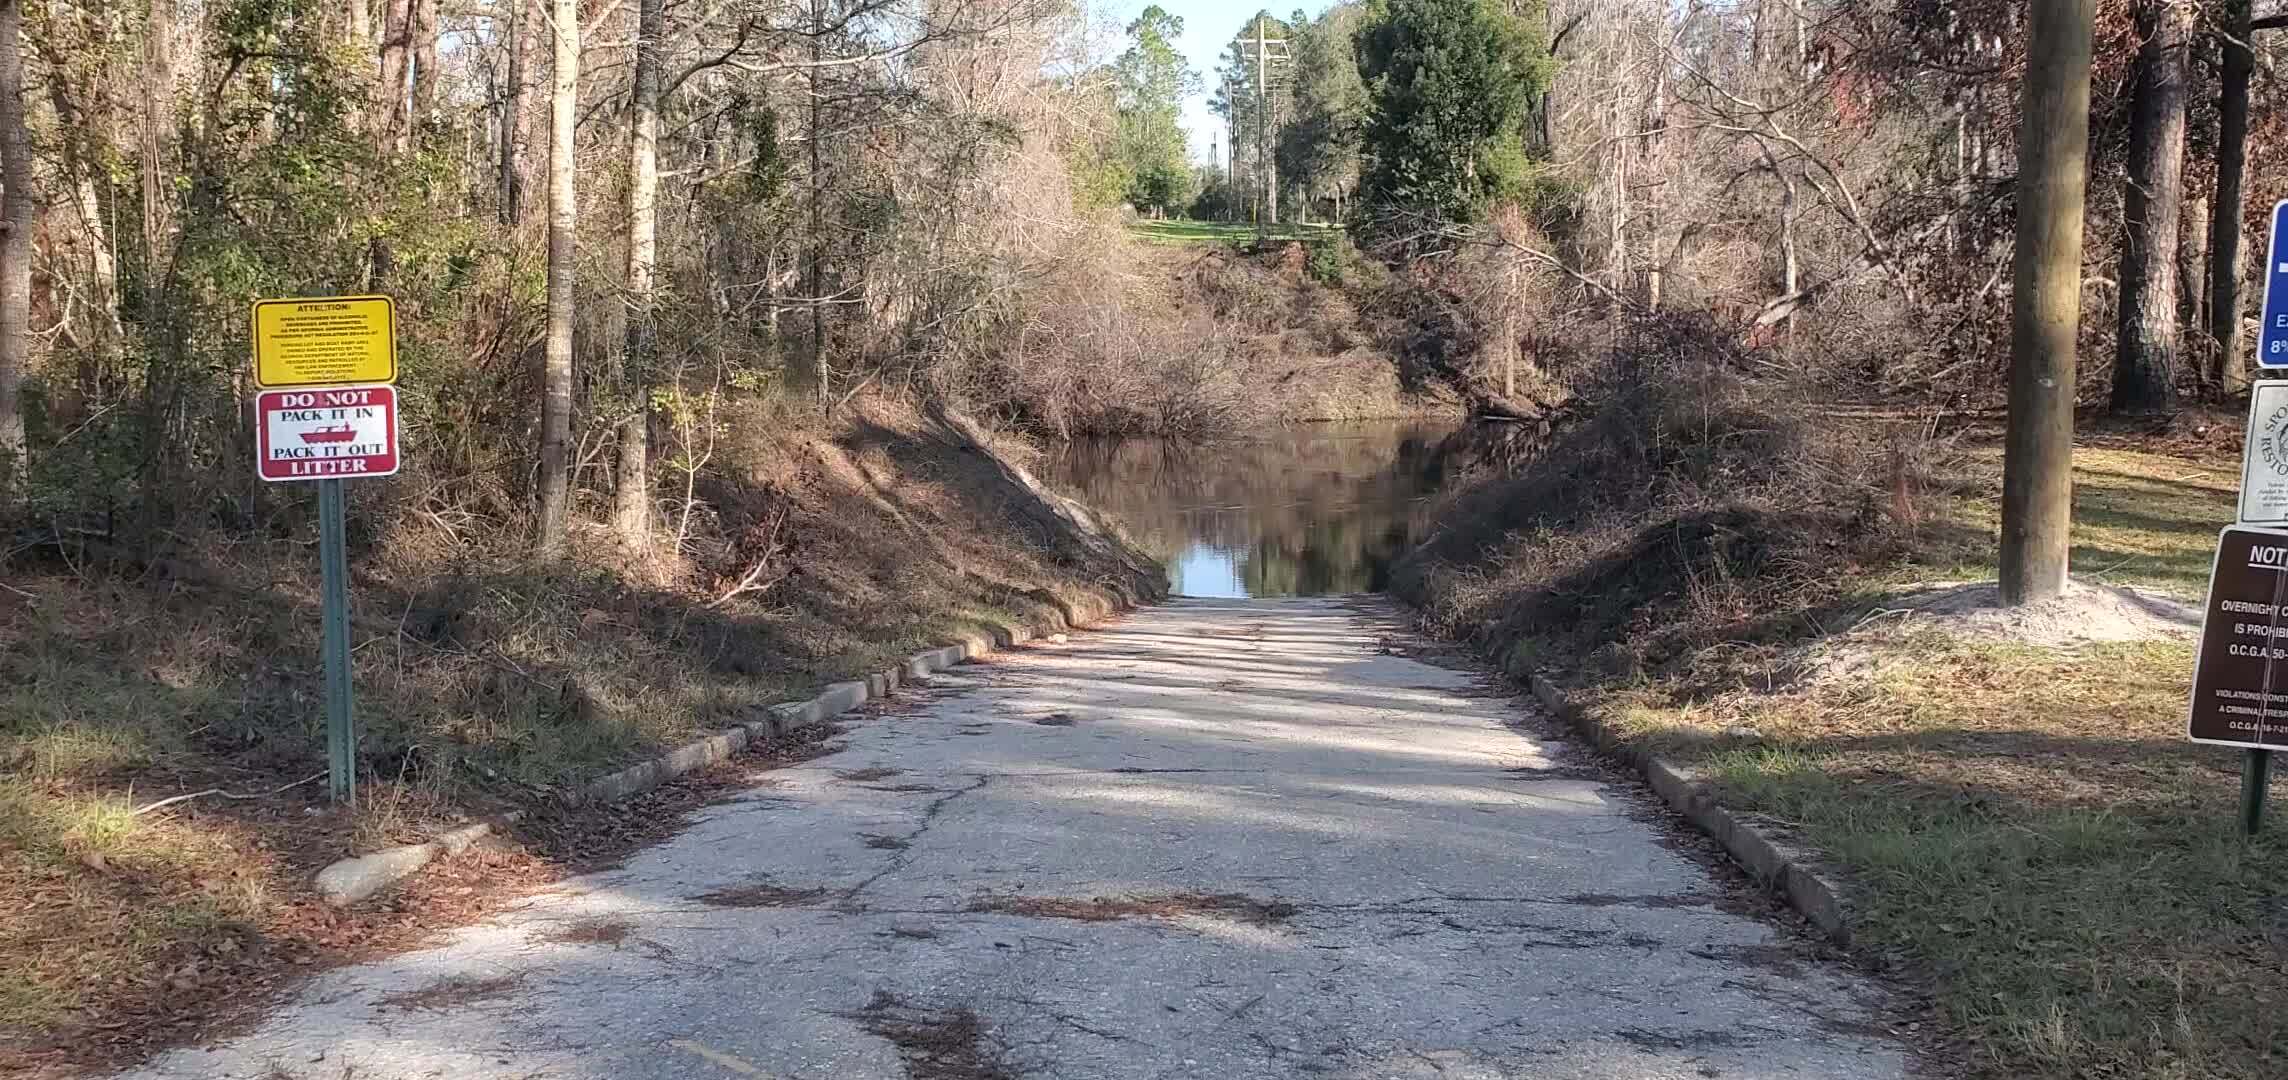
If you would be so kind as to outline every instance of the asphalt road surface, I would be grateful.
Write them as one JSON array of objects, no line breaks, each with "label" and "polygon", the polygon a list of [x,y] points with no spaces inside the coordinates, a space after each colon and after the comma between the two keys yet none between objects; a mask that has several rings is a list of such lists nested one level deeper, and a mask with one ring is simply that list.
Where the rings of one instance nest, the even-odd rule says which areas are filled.
[{"label": "asphalt road surface", "polygon": [[777,1078],[781,1080],[976,1080],[980,1078],[1594,1078],[1904,1078],[1911,1060],[1889,1031],[1882,989],[1808,948],[1684,853],[1631,782],[1606,773],[1474,676],[1391,654],[1387,621],[1371,604],[1334,600],[1178,601],[1138,613],[1105,630],[946,673],[907,700],[850,721],[842,753],[754,776],[754,786],[617,870],[568,881],[431,949],[320,975],[264,1023],[230,1043],[164,1055],[134,1077],[357,1078]]}]

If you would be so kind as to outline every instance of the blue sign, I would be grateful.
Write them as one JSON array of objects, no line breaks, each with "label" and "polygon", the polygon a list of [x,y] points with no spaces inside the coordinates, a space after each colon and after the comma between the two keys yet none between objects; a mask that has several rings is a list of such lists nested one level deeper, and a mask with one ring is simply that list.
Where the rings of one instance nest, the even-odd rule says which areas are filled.
[{"label": "blue sign", "polygon": [[2260,367],[2268,369],[2288,368],[2288,251],[2283,248],[2284,223],[2288,223],[2288,199],[2274,206],[2265,269],[2266,284],[2257,349],[2257,362]]}]

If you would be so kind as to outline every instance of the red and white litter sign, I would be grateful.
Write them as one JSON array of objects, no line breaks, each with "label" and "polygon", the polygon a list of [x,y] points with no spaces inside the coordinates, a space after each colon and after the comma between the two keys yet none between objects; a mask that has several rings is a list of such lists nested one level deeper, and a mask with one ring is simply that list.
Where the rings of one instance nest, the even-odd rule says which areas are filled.
[{"label": "red and white litter sign", "polygon": [[292,481],[378,477],[393,475],[400,469],[400,441],[395,387],[387,385],[349,386],[261,391],[257,399],[258,471],[264,481]]}]

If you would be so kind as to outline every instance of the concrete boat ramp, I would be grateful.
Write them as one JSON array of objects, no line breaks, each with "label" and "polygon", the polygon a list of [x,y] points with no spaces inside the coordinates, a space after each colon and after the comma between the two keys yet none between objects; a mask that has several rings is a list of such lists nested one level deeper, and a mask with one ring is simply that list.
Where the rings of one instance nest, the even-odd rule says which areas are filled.
[{"label": "concrete boat ramp", "polygon": [[840,754],[754,775],[754,786],[616,870],[567,881],[430,949],[317,976],[265,1022],[229,1043],[170,1053],[129,1076],[283,1078],[758,1078],[825,1080],[1031,1078],[1765,1080],[1906,1077],[1911,1053],[1891,1036],[1884,991],[1769,917],[1734,879],[1700,865],[1631,781],[1589,760],[1518,701],[1469,674],[1392,653],[1393,620],[1369,601],[1176,601],[1135,613],[1109,628],[938,675],[930,686],[849,722]]}]

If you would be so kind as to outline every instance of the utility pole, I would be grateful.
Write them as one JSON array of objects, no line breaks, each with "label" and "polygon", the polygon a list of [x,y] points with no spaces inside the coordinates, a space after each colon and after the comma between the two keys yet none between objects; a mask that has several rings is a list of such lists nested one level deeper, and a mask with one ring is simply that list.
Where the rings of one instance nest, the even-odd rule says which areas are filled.
[{"label": "utility pole", "polygon": [[1276,219],[1276,166],[1269,152],[1270,140],[1271,109],[1268,90],[1268,43],[1264,33],[1263,16],[1259,14],[1255,31],[1258,122],[1258,147],[1264,180],[1263,212],[1258,214],[1257,227],[1259,245],[1267,240],[1269,223]]},{"label": "utility pole", "polygon": [[2003,487],[1999,584],[2003,604],[2014,607],[2058,596],[2066,584],[2070,543],[2075,353],[2080,304],[2094,0],[2034,0],[2029,26],[2030,57],[2024,85],[2013,304],[2013,341]]},{"label": "utility pole", "polygon": [[1267,243],[1269,226],[1277,220],[1277,173],[1273,144],[1273,115],[1271,64],[1289,61],[1286,38],[1270,39],[1267,33],[1267,16],[1259,13],[1253,28],[1253,37],[1241,43],[1252,46],[1256,81],[1258,175],[1261,183],[1261,209],[1256,218],[1258,243]]}]

